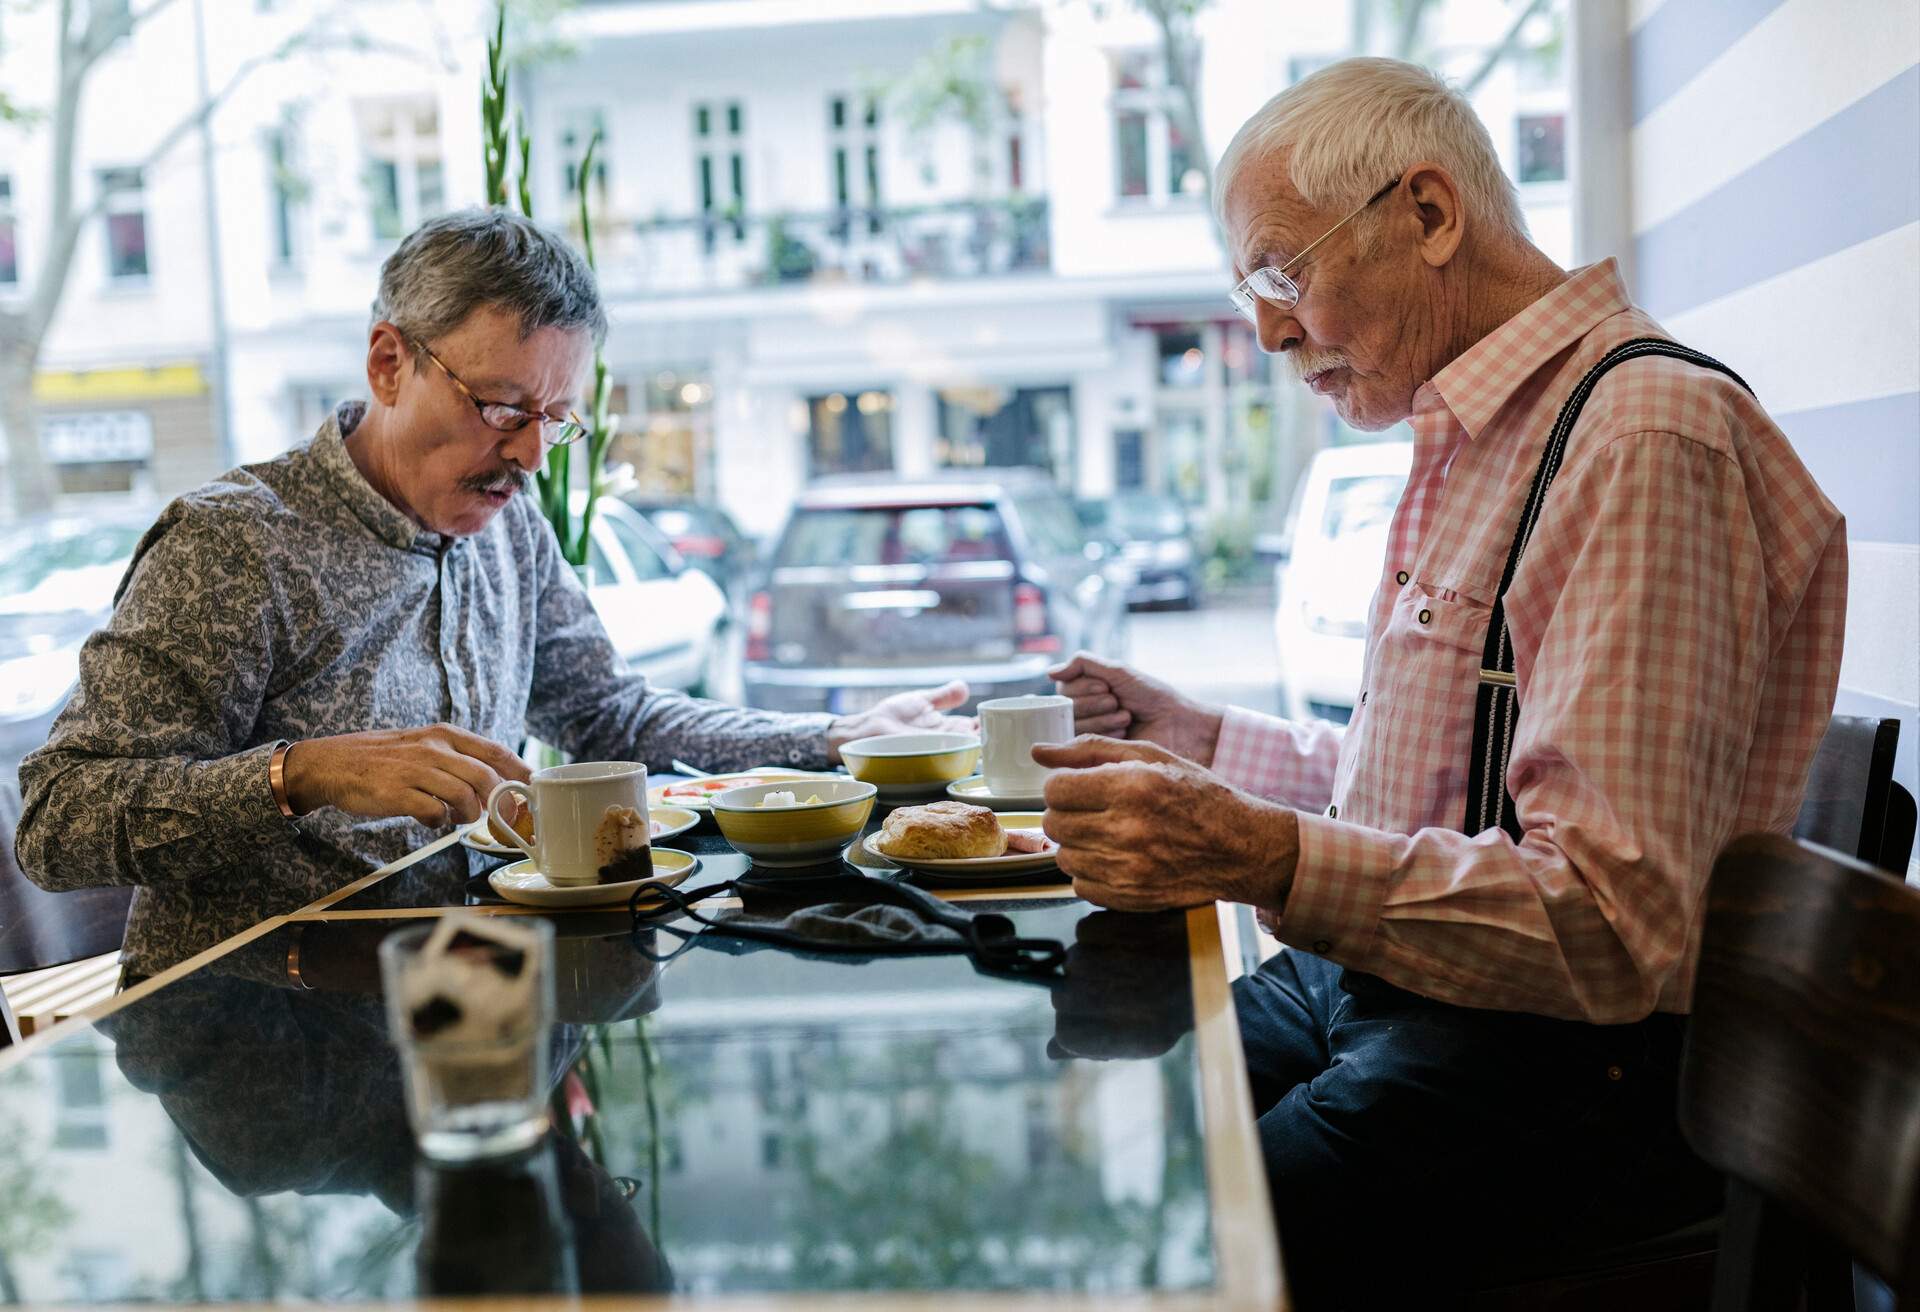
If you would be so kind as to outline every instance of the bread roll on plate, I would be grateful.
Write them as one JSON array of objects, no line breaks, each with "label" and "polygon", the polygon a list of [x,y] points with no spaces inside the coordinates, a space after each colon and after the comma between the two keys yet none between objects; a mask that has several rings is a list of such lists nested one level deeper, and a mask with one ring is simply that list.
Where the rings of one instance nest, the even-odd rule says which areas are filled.
[{"label": "bread roll on plate", "polygon": [[939,860],[996,857],[1005,854],[1008,841],[995,813],[991,809],[954,801],[940,801],[928,805],[899,808],[887,817],[875,844],[885,855],[898,858]]}]

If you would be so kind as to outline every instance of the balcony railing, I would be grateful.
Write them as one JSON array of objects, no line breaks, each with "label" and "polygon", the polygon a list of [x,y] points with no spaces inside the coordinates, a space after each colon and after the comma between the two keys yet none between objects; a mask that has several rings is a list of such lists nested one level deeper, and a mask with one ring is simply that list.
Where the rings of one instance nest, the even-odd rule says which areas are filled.
[{"label": "balcony railing", "polygon": [[887,284],[919,279],[961,279],[1045,272],[1050,266],[1048,204],[1043,198],[1012,197],[884,209],[846,208],[826,212],[731,216],[723,214],[618,222],[596,221],[596,243],[604,291],[613,296],[649,296],[737,290],[757,286],[812,284]]}]

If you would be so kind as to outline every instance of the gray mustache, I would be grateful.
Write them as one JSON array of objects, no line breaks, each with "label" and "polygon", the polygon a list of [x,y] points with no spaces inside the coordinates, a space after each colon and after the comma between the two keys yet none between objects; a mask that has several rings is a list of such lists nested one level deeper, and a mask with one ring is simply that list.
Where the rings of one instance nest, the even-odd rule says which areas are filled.
[{"label": "gray mustache", "polygon": [[463,480],[461,487],[479,493],[517,493],[524,490],[528,481],[528,476],[515,470],[498,475],[492,476],[475,476]]}]

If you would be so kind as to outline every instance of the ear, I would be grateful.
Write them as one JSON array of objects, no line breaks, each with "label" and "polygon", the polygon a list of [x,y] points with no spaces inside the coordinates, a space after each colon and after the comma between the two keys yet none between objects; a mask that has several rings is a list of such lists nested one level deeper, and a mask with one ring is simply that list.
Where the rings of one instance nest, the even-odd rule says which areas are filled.
[{"label": "ear", "polygon": [[415,365],[413,353],[399,329],[390,322],[383,320],[374,325],[371,331],[367,360],[367,378],[371,394],[380,405],[388,407],[395,405],[401,381]]},{"label": "ear", "polygon": [[1443,267],[1454,257],[1464,236],[1464,216],[1459,189],[1451,174],[1443,167],[1431,161],[1414,164],[1405,176],[1405,187],[1413,202],[1419,225],[1416,246],[1422,258],[1433,268]]}]

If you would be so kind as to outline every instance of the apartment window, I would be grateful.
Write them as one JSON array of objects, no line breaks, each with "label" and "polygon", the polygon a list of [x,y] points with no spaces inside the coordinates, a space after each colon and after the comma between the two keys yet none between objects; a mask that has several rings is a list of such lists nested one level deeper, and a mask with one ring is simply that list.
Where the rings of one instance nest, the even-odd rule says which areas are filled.
[{"label": "apartment window", "polygon": [[268,173],[271,235],[275,262],[281,265],[293,264],[296,256],[296,230],[299,206],[304,196],[304,189],[295,167],[291,131],[282,128],[268,131],[264,139],[264,151]]},{"label": "apartment window", "polygon": [[603,202],[607,194],[609,152],[605,138],[604,113],[599,109],[569,112],[563,119],[559,137],[559,152],[562,164],[564,193],[569,197],[577,197],[580,187],[579,169],[589,146],[598,134],[601,138],[600,146],[595,150],[591,181]]},{"label": "apartment window", "polygon": [[100,170],[97,176],[99,189],[105,200],[105,219],[107,270],[110,279],[144,279],[149,273],[143,175],[137,167]]},{"label": "apartment window", "polygon": [[14,211],[11,179],[9,175],[0,174],[0,286],[16,286],[19,280],[17,234],[17,222]]},{"label": "apartment window", "polygon": [[1521,183],[1565,181],[1566,177],[1566,115],[1559,113],[1547,114],[1519,115],[1516,120],[1518,140],[1517,180]]},{"label": "apartment window", "polygon": [[938,462],[945,467],[1033,467],[1051,471],[1063,482],[1072,482],[1073,440],[1071,393],[1065,386],[1012,389],[977,385],[943,388],[937,393],[938,434],[935,453]]},{"label": "apartment window", "polygon": [[857,98],[843,94],[830,97],[828,107],[831,183],[840,236],[844,237],[856,211],[865,210],[868,233],[881,231],[881,198],[879,105],[875,97]]},{"label": "apartment window", "polygon": [[409,100],[362,105],[359,118],[373,233],[378,240],[397,240],[445,208],[445,186],[437,108],[432,102]]},{"label": "apartment window", "polygon": [[1112,101],[1115,141],[1115,190],[1121,199],[1156,200],[1199,195],[1205,187],[1201,159],[1183,126],[1184,116],[1179,107],[1178,93],[1167,76],[1166,60],[1157,52],[1123,52],[1114,57],[1114,87]]},{"label": "apartment window", "polygon": [[694,142],[696,185],[706,247],[712,250],[718,222],[727,221],[736,241],[744,239],[746,202],[744,171],[745,167],[744,114],[740,101],[699,103],[694,106]]}]

